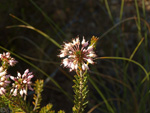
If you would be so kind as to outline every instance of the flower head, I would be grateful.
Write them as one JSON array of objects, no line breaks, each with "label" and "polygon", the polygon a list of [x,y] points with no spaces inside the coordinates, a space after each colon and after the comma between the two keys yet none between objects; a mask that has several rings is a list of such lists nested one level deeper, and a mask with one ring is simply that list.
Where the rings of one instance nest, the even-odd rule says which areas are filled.
[{"label": "flower head", "polygon": [[9,52],[5,52],[7,53],[0,54],[0,60],[2,63],[3,68],[6,68],[7,70],[8,66],[13,66],[18,62],[13,58],[11,57]]},{"label": "flower head", "polygon": [[8,79],[10,75],[5,75],[7,74],[6,70],[3,70],[3,67],[0,67],[0,95],[2,95],[6,93],[6,89],[5,88],[10,82]]},{"label": "flower head", "polygon": [[93,44],[89,46],[87,45],[89,44],[87,40],[86,42],[83,36],[83,39],[81,43],[78,36],[77,38],[72,40],[72,44],[71,42],[67,43],[64,43],[63,49],[61,50],[59,55],[58,56],[65,59],[62,60],[62,65],[63,63],[64,67],[70,68],[70,71],[79,69],[84,71],[85,70],[89,69],[88,64],[88,63],[93,64],[94,64],[93,58],[97,57],[96,56],[95,52],[93,50]]},{"label": "flower head", "polygon": [[11,76],[9,77],[14,81],[16,82],[12,84],[13,89],[12,87],[11,92],[12,93],[14,93],[11,95],[16,96],[17,96],[17,92],[19,91],[20,95],[23,96],[23,94],[27,95],[27,88],[30,88],[28,89],[33,90],[31,86],[32,83],[31,80],[34,76],[31,71],[30,73],[29,70],[30,69],[26,69],[23,75],[21,75],[18,71],[18,76],[17,77]]}]

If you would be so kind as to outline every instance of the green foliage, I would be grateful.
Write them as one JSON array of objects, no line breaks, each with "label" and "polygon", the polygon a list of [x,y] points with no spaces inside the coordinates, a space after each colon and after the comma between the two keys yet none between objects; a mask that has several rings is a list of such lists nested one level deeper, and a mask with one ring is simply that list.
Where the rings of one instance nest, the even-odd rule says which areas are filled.
[{"label": "green foliage", "polygon": [[39,80],[35,81],[34,87],[35,93],[33,96],[35,96],[33,98],[34,100],[33,105],[34,103],[34,107],[33,111],[37,111],[40,107],[40,103],[42,99],[41,94],[41,93],[43,90],[43,80]]},{"label": "green foliage", "polygon": [[88,102],[87,99],[87,95],[89,90],[88,89],[87,81],[88,83],[87,78],[87,76],[82,75],[84,76],[75,75],[74,78],[75,76],[75,80],[72,81],[76,84],[73,86],[75,95],[74,96],[74,103],[73,112],[76,113],[83,113],[85,108],[86,108]]},{"label": "green foliage", "polygon": [[6,97],[2,95],[1,97],[0,95],[0,108],[3,107],[5,107],[9,102],[7,98],[4,98]]},{"label": "green foliage", "polygon": [[[42,100],[41,92],[43,91],[43,82],[44,84],[43,80],[36,80],[34,86],[35,94],[33,95],[34,103],[33,101],[34,107],[33,111],[32,108],[29,103],[28,105],[24,99],[23,101],[23,99],[20,95],[14,96],[10,95],[10,93],[6,93],[6,94],[0,96],[0,108],[2,109],[6,109],[6,108],[10,110],[13,113],[19,112],[24,113],[38,113],[36,112],[42,113],[55,113],[54,109],[53,111],[52,108],[53,105],[52,104],[48,104],[42,108],[41,108],[40,112],[37,110],[40,109],[40,104]],[[57,113],[63,113],[65,112],[61,110]]]},{"label": "green foliage", "polygon": [[51,110],[53,106],[52,104],[47,104],[46,106],[42,107],[39,113],[55,113],[55,111]]},{"label": "green foliage", "polygon": [[[47,104],[46,106],[42,107],[39,113],[55,113],[54,109],[53,111],[52,109],[53,105],[51,104]],[[66,113],[62,110],[61,110],[59,111],[57,112],[59,113]]]},{"label": "green foliage", "polygon": [[[33,98],[34,100],[33,105],[34,103],[34,109],[33,110],[34,112],[38,112],[39,109],[40,109],[40,103],[42,100],[41,92],[43,91],[43,80],[36,80],[34,86],[35,93]],[[52,109],[53,105],[51,104],[47,104],[46,106],[42,107],[40,111],[39,112],[39,113],[55,113],[54,109],[53,111]],[[65,113],[65,112],[61,110],[57,113]]]},{"label": "green foliage", "polygon": [[13,97],[8,94],[4,94],[6,95],[1,96],[0,100],[1,98],[1,102],[0,103],[2,103],[0,107],[9,107],[9,109],[10,109],[12,113],[18,112],[27,113],[31,110],[29,106],[25,103],[27,102],[24,102],[23,98],[19,97],[21,96]]}]

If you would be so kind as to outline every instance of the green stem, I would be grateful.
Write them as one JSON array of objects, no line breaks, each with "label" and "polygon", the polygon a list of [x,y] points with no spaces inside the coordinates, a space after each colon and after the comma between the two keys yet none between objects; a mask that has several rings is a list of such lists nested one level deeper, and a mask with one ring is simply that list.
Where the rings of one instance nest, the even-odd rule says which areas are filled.
[{"label": "green stem", "polygon": [[83,113],[87,103],[89,102],[86,100],[86,99],[88,91],[87,88],[88,87],[87,84],[87,76],[83,76],[85,75],[81,69],[78,73],[77,71],[77,75],[75,75],[75,80],[73,80],[75,84],[74,87],[73,85],[75,95],[74,96],[75,100],[74,101],[73,113]]},{"label": "green stem", "polygon": [[80,96],[79,101],[79,109],[78,113],[82,113],[83,111],[82,112],[82,107],[83,101],[82,103],[83,97],[83,93],[82,95],[83,87],[83,79],[82,70],[80,70],[80,76],[81,78],[79,82],[80,82],[79,87]]}]

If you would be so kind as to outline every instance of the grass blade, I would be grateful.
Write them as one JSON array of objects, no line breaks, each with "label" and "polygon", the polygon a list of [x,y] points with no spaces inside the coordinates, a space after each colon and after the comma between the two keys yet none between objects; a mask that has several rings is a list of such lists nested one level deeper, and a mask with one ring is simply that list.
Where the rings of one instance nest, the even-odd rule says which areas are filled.
[{"label": "grass blade", "polygon": [[94,82],[90,77],[89,75],[89,80],[90,82],[97,91],[101,97],[104,101],[108,109],[111,113],[115,113],[111,106],[109,104],[102,92],[101,92]]},{"label": "grass blade", "polygon": [[58,47],[61,48],[61,45],[59,44],[53,39],[45,33],[40,30],[28,25],[15,25],[11,26],[7,26],[7,28],[19,27],[26,28],[33,30],[44,36],[46,38]]},{"label": "grass blade", "polygon": [[[149,45],[148,44],[147,35],[147,31],[146,24],[144,24],[144,28],[145,32],[144,34],[145,40],[145,46]],[[146,15],[145,4],[145,0],[142,0],[142,6],[144,19],[146,20]]]},{"label": "grass blade", "polygon": [[35,42],[26,37],[20,36],[19,37],[13,38],[8,41],[7,46],[14,41],[18,39],[26,40],[28,42],[32,45],[36,47],[34,48],[38,48],[36,49],[40,52],[46,57],[50,59],[49,56],[50,55],[48,55],[35,43],[33,43]]},{"label": "grass blade", "polygon": [[17,27],[22,27],[34,30],[35,31],[42,35],[54,44],[58,47],[61,48],[61,45],[59,44],[53,39],[45,33],[40,30],[35,28],[29,24],[17,17],[11,14],[10,15],[10,16],[16,19],[26,25],[19,25],[9,26],[6,28]]},{"label": "grass blade", "polygon": [[135,4],[137,16],[138,20],[137,18],[137,26],[138,30],[139,38],[142,38],[141,29],[141,24],[140,15],[139,11],[138,4],[137,0],[135,0]]},{"label": "grass blade", "polygon": [[149,75],[145,68],[139,63],[135,61],[128,58],[120,57],[99,57],[95,59],[109,59],[122,60],[129,61],[139,66],[144,72],[146,76],[142,81],[143,83],[145,80],[145,79],[149,80]]},{"label": "grass blade", "polygon": [[[54,33],[57,33],[57,30],[65,36],[63,37],[66,37],[65,33],[61,30],[57,24],[55,24],[55,22],[48,16],[47,15],[33,0],[30,0],[30,1],[42,14],[45,18],[47,22],[51,25],[52,29],[56,32]],[[60,35],[58,35],[61,40],[63,40]]]},{"label": "grass blade", "polygon": [[114,25],[114,23],[113,18],[111,13],[109,5],[107,0],[104,0],[106,8],[108,12],[109,17],[111,20]]},{"label": "grass blade", "polygon": [[[113,26],[100,36],[99,39],[101,39],[114,29],[121,24],[128,21],[133,20],[137,20],[139,18],[135,17],[132,17],[125,19],[119,22]],[[145,23],[150,33],[150,26],[148,22],[140,18],[142,22],[143,21]]]},{"label": "grass blade", "polygon": [[143,37],[136,47],[131,55],[129,59],[131,60],[135,54],[139,47],[142,43],[144,39]]},{"label": "grass blade", "polygon": [[122,0],[121,4],[120,15],[120,22],[122,19],[123,12],[124,4],[124,0]]}]

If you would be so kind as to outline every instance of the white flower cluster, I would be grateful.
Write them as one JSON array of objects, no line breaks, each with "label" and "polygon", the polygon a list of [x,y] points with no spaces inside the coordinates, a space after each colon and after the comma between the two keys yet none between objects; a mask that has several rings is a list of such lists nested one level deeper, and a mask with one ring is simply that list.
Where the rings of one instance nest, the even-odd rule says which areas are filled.
[{"label": "white flower cluster", "polygon": [[21,75],[18,71],[18,76],[17,77],[11,76],[9,77],[14,81],[16,82],[12,84],[12,88],[13,87],[10,92],[11,92],[13,96],[17,96],[17,95],[18,89],[20,94],[22,97],[24,93],[26,96],[27,94],[27,89],[30,88],[28,89],[33,90],[31,86],[32,82],[31,83],[31,78],[35,77],[34,76],[31,71],[30,73],[29,70],[30,69],[26,69],[23,75]]},{"label": "white flower cluster", "polygon": [[7,71],[2,68],[4,67],[0,67],[0,95],[2,95],[6,93],[6,89],[5,88],[10,82],[9,80],[8,82],[9,75],[5,75],[7,74]]},{"label": "white flower cluster", "polygon": [[79,37],[76,37],[78,38],[72,40],[72,43],[68,42],[70,43],[64,43],[63,49],[61,50],[59,55],[58,56],[65,59],[62,60],[62,65],[63,63],[64,67],[70,68],[70,71],[75,70],[76,70],[80,67],[82,70],[86,70],[89,69],[88,64],[86,63],[94,64],[93,59],[94,57],[95,59],[96,55],[94,51],[93,50],[93,45],[88,46],[89,43],[85,41],[84,36],[82,41],[80,45],[80,42]]},{"label": "white flower cluster", "polygon": [[3,68],[5,64],[7,67],[7,65],[10,66],[8,65],[13,66],[18,62],[13,58],[11,57],[9,52],[5,52],[7,53],[0,54],[0,58],[2,62]]},{"label": "white flower cluster", "polygon": [[33,76],[32,72],[29,72],[29,68],[28,70],[27,68],[22,76],[18,71],[18,76],[16,77],[8,75],[5,74],[7,74],[7,70],[9,66],[13,66],[18,62],[13,58],[11,57],[9,52],[1,54],[0,55],[0,61],[2,65],[0,68],[0,96],[5,94],[6,92],[6,85],[7,87],[10,82],[9,77],[15,82],[13,83],[12,84],[12,88],[10,92],[13,96],[17,96],[19,94],[16,92],[19,92],[22,97],[24,93],[26,96],[27,94],[28,87],[31,90],[33,90],[31,86],[32,83],[31,80],[34,76]]}]

